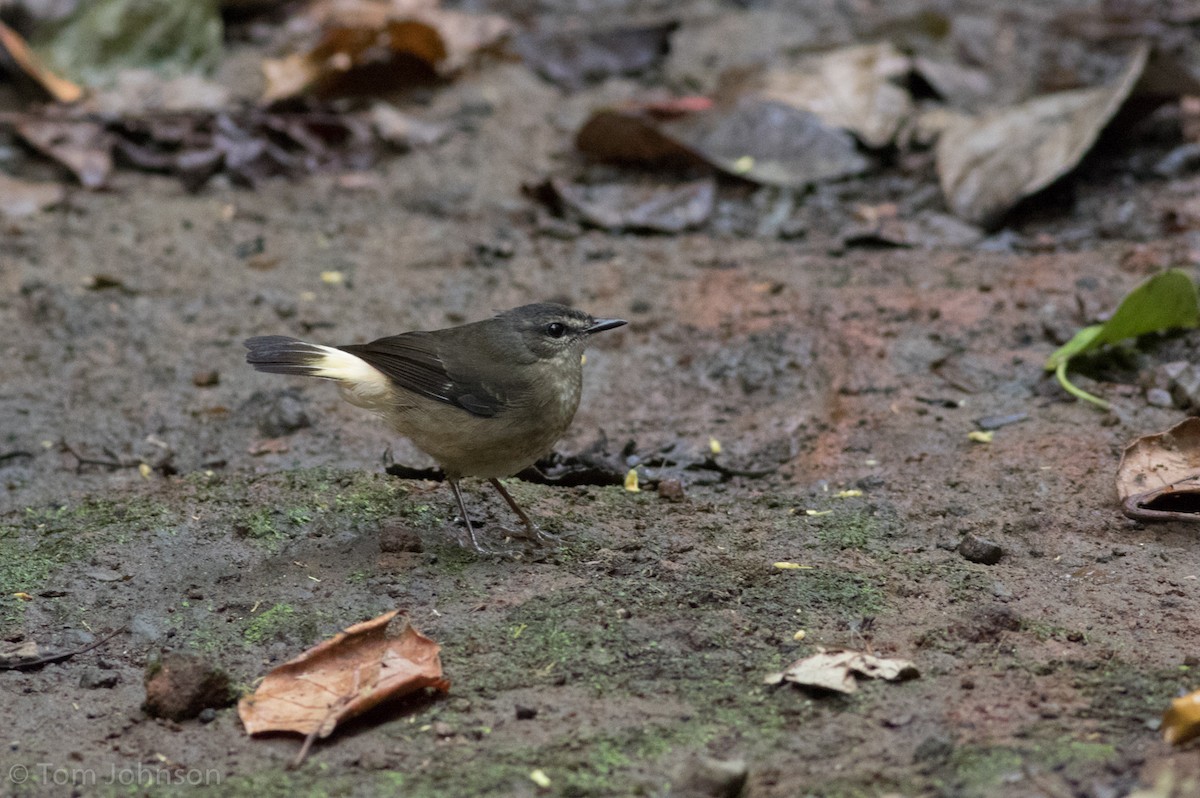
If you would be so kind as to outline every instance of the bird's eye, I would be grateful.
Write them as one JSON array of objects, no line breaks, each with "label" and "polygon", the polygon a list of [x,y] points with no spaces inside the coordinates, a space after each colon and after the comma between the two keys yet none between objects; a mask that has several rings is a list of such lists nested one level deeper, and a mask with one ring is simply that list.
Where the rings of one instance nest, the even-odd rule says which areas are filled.
[{"label": "bird's eye", "polygon": [[562,338],[566,333],[566,329],[565,325],[559,322],[552,322],[546,326],[545,331],[547,335],[553,338]]}]

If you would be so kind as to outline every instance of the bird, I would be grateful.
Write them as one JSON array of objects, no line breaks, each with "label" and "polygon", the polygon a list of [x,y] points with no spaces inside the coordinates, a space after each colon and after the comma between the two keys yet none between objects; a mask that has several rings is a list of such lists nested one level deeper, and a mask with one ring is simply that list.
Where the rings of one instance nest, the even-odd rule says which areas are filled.
[{"label": "bird", "polygon": [[486,478],[518,517],[532,542],[552,540],[540,530],[500,482],[545,456],[569,426],[581,401],[583,354],[594,334],[626,325],[623,319],[599,318],[559,303],[541,302],[507,310],[485,320],[437,330],[404,332],[361,344],[327,346],[280,335],[251,337],[245,341],[247,363],[260,372],[314,377],[335,381],[344,400],[378,415],[394,431],[407,438],[440,465],[453,492],[473,549],[485,552],[469,519],[459,482],[466,477]]}]

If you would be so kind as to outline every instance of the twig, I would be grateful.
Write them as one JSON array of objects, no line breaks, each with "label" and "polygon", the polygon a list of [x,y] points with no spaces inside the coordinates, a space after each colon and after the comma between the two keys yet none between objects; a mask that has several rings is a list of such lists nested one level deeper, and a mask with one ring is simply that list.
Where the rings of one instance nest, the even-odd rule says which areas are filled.
[{"label": "twig", "polygon": [[94,465],[109,468],[114,470],[118,469],[135,467],[137,463],[124,462],[117,458],[110,452],[105,451],[111,459],[103,459],[92,457],[87,457],[81,454],[65,441],[61,441],[60,446],[61,450],[73,456],[77,461],[76,471],[78,472],[84,465]]},{"label": "twig", "polygon": [[97,648],[125,631],[125,627],[120,627],[108,635],[84,647],[71,651],[47,656],[34,660],[16,663],[0,663],[0,670],[20,670],[36,668],[48,664],[64,661],[81,654]]}]

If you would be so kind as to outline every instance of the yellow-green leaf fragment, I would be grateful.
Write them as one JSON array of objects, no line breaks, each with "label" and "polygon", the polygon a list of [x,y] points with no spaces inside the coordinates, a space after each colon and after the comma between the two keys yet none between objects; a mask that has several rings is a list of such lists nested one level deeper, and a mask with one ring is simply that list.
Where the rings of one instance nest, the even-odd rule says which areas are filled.
[{"label": "yellow-green leaf fragment", "polygon": [[1197,296],[1197,287],[1188,274],[1180,269],[1171,269],[1152,276],[1136,287],[1124,298],[1110,319],[1103,324],[1083,328],[1069,341],[1052,354],[1045,363],[1045,370],[1054,371],[1062,387],[1076,397],[1107,409],[1109,403],[1074,386],[1067,378],[1068,363],[1072,358],[1105,344],[1111,344],[1150,333],[1200,326],[1200,303]]}]

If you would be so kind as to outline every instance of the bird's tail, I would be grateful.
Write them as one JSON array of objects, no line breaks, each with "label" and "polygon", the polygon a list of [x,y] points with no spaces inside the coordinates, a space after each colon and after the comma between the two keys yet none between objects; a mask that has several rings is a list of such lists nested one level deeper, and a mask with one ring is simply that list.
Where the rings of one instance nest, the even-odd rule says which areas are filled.
[{"label": "bird's tail", "polygon": [[248,339],[243,343],[248,350],[246,361],[258,371],[272,373],[318,377],[354,383],[365,380],[373,382],[378,371],[357,356],[338,348],[310,343],[286,336],[261,336]]}]

